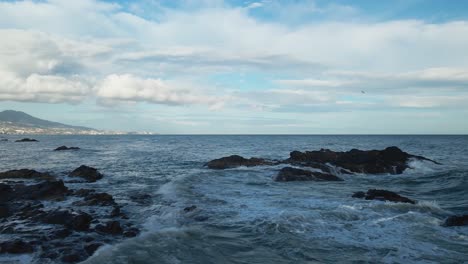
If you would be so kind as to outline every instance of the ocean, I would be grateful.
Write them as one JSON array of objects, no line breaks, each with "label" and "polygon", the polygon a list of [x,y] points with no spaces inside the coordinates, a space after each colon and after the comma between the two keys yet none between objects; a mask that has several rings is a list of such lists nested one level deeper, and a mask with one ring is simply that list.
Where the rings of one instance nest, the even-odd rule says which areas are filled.
[{"label": "ocean", "polygon": [[[7,135],[9,142],[0,142],[0,171],[24,168],[46,171],[65,179],[68,172],[83,164],[94,167],[104,174],[104,178],[92,184],[92,188],[111,194],[130,218],[142,231],[137,237],[123,240],[110,241],[84,262],[88,264],[121,263],[390,263],[468,263],[468,226],[456,227],[440,226],[447,217],[456,214],[468,214],[468,136],[404,136],[326,135],[282,136],[261,135],[217,136],[210,135],[104,136],[32,136],[40,141],[36,143],[14,143],[20,136]],[[210,170],[203,165],[210,160],[235,154],[247,157],[258,157],[274,159],[286,159],[293,150],[316,150],[324,148],[340,151],[354,149],[383,149],[389,146],[396,146],[409,153],[424,156],[443,164],[439,165],[415,160],[402,175],[341,175],[343,182],[276,182],[272,179],[284,165],[233,168],[225,170]],[[417,205],[357,199],[350,197],[355,192],[373,188],[389,190],[418,201]],[[79,151],[51,151],[61,145],[81,147]],[[150,199],[143,203],[137,203],[128,197],[146,194]],[[38,262],[34,256],[17,259],[24,262]],[[84,183],[69,183],[68,187],[78,189]],[[194,205],[197,209],[188,213],[183,209]]]}]

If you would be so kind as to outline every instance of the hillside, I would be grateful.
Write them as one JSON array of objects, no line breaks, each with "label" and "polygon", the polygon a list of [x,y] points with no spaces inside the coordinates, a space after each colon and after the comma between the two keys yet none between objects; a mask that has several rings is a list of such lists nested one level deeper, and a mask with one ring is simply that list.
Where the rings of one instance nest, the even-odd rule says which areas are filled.
[{"label": "hillside", "polygon": [[0,112],[0,133],[3,134],[98,134],[101,132],[92,128],[78,126],[74,126],[46,120],[34,117],[26,113],[20,111],[8,110]]}]

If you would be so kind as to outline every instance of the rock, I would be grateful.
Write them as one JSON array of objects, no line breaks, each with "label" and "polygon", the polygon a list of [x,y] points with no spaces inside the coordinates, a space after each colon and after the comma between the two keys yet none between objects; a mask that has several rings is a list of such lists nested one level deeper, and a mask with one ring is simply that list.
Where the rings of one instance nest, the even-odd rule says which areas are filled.
[{"label": "rock", "polygon": [[89,182],[94,182],[100,179],[102,179],[103,175],[97,171],[97,169],[87,166],[83,165],[73,171],[68,175],[71,177],[80,177],[88,181]]},{"label": "rock", "polygon": [[468,225],[468,215],[454,215],[456,216],[451,216],[446,219],[444,225],[449,227],[452,226],[464,226]]},{"label": "rock", "polygon": [[30,244],[23,241],[23,240],[18,239],[16,240],[10,241],[0,242],[0,253],[19,254],[31,253],[33,252],[33,248]]},{"label": "rock", "polygon": [[55,149],[54,150],[54,151],[58,151],[71,150],[78,150],[81,148],[77,147],[73,147],[61,146]]},{"label": "rock", "polygon": [[114,235],[119,235],[123,233],[123,230],[120,224],[120,222],[116,221],[108,221],[105,226],[100,224],[95,227],[96,231],[100,233],[104,233]]},{"label": "rock", "polygon": [[14,188],[14,192],[10,193],[11,198],[15,199],[36,200],[48,200],[53,199],[58,200],[62,200],[68,192],[68,188],[64,185],[63,181],[59,180],[60,181],[48,181],[33,185],[16,185]]},{"label": "rock", "polygon": [[257,158],[253,158],[247,159],[237,155],[233,155],[231,156],[213,160],[205,164],[208,168],[213,169],[222,169],[233,168],[243,166],[249,167],[263,165],[272,165],[273,163],[264,159]]},{"label": "rock", "polygon": [[362,199],[366,197],[366,193],[362,191],[357,191],[359,192],[355,192],[352,196],[354,198],[360,198]]},{"label": "rock", "polygon": [[130,195],[129,197],[132,201],[140,204],[147,205],[151,203],[151,195],[147,194],[132,194],[134,195]]},{"label": "rock", "polygon": [[198,206],[193,205],[189,207],[186,207],[183,209],[185,213],[186,212],[187,214],[187,212],[191,212],[195,210],[197,207]]},{"label": "rock", "polygon": [[75,263],[83,261],[88,257],[83,254],[79,253],[81,252],[74,251],[70,251],[72,252],[66,253],[66,254],[62,256],[61,261],[67,263]]},{"label": "rock", "polygon": [[72,231],[70,229],[66,228],[62,228],[53,231],[48,234],[48,236],[50,240],[57,239],[63,239],[67,237],[72,234]]},{"label": "rock", "polygon": [[3,218],[9,217],[11,215],[10,212],[8,205],[4,204],[0,204],[0,219]]},{"label": "rock", "polygon": [[95,190],[91,189],[78,189],[80,190],[73,191],[73,194],[77,196],[84,197],[89,196],[90,194],[95,192]]},{"label": "rock", "polygon": [[72,204],[74,205],[81,206],[112,206],[117,205],[115,201],[112,196],[112,195],[105,193],[91,193],[86,196],[85,197],[83,201],[79,201]]},{"label": "rock", "polygon": [[58,151],[71,150],[80,150],[80,148],[78,147],[73,147],[61,146],[55,149],[54,150],[54,151]]},{"label": "rock", "polygon": [[7,142],[8,140],[9,139],[2,138],[1,140],[0,138],[0,142]]},{"label": "rock", "polygon": [[385,190],[370,189],[366,193],[362,192],[358,192],[354,193],[352,197],[357,198],[363,198],[367,200],[375,200],[386,201],[397,202],[414,204],[416,203],[415,201],[405,197],[398,195],[397,193]]},{"label": "rock", "polygon": [[38,140],[30,138],[24,138],[22,139],[14,141],[16,142],[38,142]]},{"label": "rock", "polygon": [[32,179],[43,180],[47,180],[51,181],[56,179],[54,177],[47,173],[42,173],[34,170],[26,169],[22,169],[18,170],[13,170],[2,172],[0,172],[0,179]]},{"label": "rock", "polygon": [[101,243],[91,243],[86,245],[85,244],[84,248],[86,252],[89,256],[92,256],[97,249],[102,246],[104,245]]},{"label": "rock", "polygon": [[310,170],[305,170],[289,167],[285,167],[280,170],[280,171],[274,180],[279,182],[294,181],[343,181],[342,179],[336,176],[329,174],[322,173],[309,171]]},{"label": "rock", "polygon": [[62,225],[77,231],[84,231],[88,230],[91,222],[93,218],[88,214],[83,212],[77,213],[66,210],[55,210],[46,213],[43,215],[37,217],[41,222],[49,224],[55,224]]},{"label": "rock", "polygon": [[131,228],[129,229],[122,234],[126,237],[136,237],[139,233],[139,229],[135,228]]},{"label": "rock", "polygon": [[121,215],[121,212],[120,207],[116,206],[114,206],[114,207],[110,214],[110,217],[117,217]]},{"label": "rock", "polygon": [[396,147],[389,147],[383,150],[372,150],[366,151],[354,149],[346,152],[337,152],[326,149],[322,149],[318,151],[308,151],[304,152],[294,151],[290,153],[290,158],[284,162],[305,165],[312,164],[331,164],[356,173],[364,173],[379,174],[384,173],[397,174],[401,174],[404,170],[408,168],[407,162],[411,159],[425,160],[438,163],[424,157],[412,155],[405,152]]}]

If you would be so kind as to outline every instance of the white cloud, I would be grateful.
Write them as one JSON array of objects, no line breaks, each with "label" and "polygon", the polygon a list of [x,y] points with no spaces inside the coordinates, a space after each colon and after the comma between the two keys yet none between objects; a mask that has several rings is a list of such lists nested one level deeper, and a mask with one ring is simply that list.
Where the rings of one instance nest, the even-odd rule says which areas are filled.
[{"label": "white cloud", "polygon": [[91,88],[85,81],[74,78],[65,78],[60,76],[32,74],[26,78],[23,78],[16,76],[12,73],[0,71],[0,101],[4,100],[37,102],[56,103],[64,102],[77,103],[85,99],[91,92]]},{"label": "white cloud", "polygon": [[96,86],[96,93],[97,97],[104,100],[121,101],[126,101],[147,102],[151,103],[175,105],[190,104],[204,104],[214,106],[222,104],[222,100],[215,97],[197,94],[192,91],[176,88],[171,86],[159,79],[141,78],[129,74],[119,75],[113,74],[108,76]]},{"label": "white cloud", "polygon": [[[306,22],[293,25],[256,19],[246,7],[230,7],[222,1],[208,1],[193,9],[163,9],[158,17],[143,17],[127,12],[121,6],[93,0],[77,1],[53,0],[43,1],[0,2],[0,69],[6,77],[0,80],[0,99],[5,100],[56,102],[77,102],[91,97],[111,102],[141,102],[172,105],[204,105],[217,109],[226,104],[232,107],[248,104],[260,109],[272,110],[286,105],[293,111],[295,105],[351,105],[352,98],[342,98],[365,90],[367,95],[377,94],[383,101],[397,93],[408,93],[419,96],[426,92],[429,99],[414,99],[415,105],[438,106],[424,101],[439,96],[457,96],[444,94],[445,90],[460,94],[468,82],[468,22],[460,21],[433,24],[415,20],[392,21],[375,23],[323,21],[319,23]],[[271,86],[255,92],[245,91],[241,85],[234,90],[235,98],[220,85],[215,92],[208,81],[212,75],[241,71],[295,77],[290,79],[272,80]],[[353,7],[335,6],[319,7],[310,0],[297,5],[287,5],[285,13],[294,14],[354,13]],[[279,1],[262,2],[252,2],[250,7],[277,8]],[[196,1],[188,1],[186,6],[194,6]],[[407,107],[412,103],[393,104]]]}]

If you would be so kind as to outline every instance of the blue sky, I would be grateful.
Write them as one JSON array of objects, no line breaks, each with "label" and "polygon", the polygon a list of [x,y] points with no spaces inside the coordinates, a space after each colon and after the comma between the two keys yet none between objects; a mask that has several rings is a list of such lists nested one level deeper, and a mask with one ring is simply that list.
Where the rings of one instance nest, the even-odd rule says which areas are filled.
[{"label": "blue sky", "polygon": [[468,2],[439,0],[371,1],[274,0],[252,1],[245,0],[111,1],[84,0],[80,1],[45,0],[41,1],[0,1],[0,110],[10,109],[21,110],[45,119],[102,129],[187,134],[345,134],[468,133],[468,50]]}]

